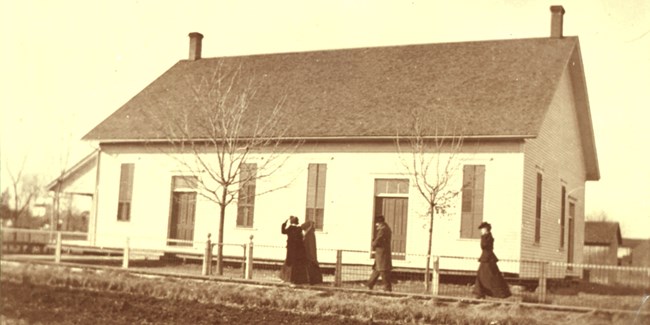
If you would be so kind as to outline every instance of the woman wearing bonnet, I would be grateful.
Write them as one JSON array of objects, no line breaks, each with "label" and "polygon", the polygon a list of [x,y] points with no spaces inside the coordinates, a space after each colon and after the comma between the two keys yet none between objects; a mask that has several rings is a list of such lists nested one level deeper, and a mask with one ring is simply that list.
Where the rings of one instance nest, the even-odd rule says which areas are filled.
[{"label": "woman wearing bonnet", "polygon": [[291,216],[282,224],[281,233],[287,235],[287,248],[285,261],[279,276],[283,281],[290,282],[294,284],[304,284],[309,282],[307,271],[307,261],[301,226],[298,225],[299,221],[297,217]]},{"label": "woman wearing bonnet", "polygon": [[486,222],[482,222],[478,227],[481,231],[481,239],[480,243],[482,252],[479,260],[480,264],[477,273],[474,289],[474,293],[478,299],[483,299],[486,295],[498,298],[506,298],[511,296],[511,292],[500,271],[497,265],[498,259],[493,251],[494,245],[494,239],[491,233],[491,225]]}]

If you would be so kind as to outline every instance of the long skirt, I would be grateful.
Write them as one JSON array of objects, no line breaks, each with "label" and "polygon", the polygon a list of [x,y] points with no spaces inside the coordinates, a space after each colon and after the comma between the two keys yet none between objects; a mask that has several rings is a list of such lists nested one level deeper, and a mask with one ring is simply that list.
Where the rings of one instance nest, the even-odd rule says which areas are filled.
[{"label": "long skirt", "polygon": [[481,262],[477,274],[475,285],[473,290],[475,295],[481,298],[487,295],[488,296],[499,298],[506,298],[511,296],[511,292],[500,271],[496,263],[497,262]]},{"label": "long skirt", "polygon": [[308,263],[307,268],[308,280],[310,284],[319,284],[323,282],[322,274],[321,271],[317,262],[310,261],[306,262]]},{"label": "long skirt", "polygon": [[284,282],[290,282],[294,284],[304,284],[309,283],[309,277],[306,263],[298,262],[300,263],[293,263],[291,266],[285,263],[280,271],[280,277]]}]

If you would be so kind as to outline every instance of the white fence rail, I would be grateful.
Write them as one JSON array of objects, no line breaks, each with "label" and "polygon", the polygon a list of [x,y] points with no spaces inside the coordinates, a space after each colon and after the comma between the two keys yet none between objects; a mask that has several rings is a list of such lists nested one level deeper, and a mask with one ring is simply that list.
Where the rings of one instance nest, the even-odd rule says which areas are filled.
[{"label": "white fence rail", "polygon": [[[44,258],[55,262],[68,261],[87,263],[101,263],[129,268],[151,268],[170,269],[165,257],[172,256],[177,260],[188,258],[194,262],[170,268],[175,272],[198,274],[209,276],[214,274],[215,244],[209,236],[204,240],[189,240],[167,239],[165,245],[156,247],[153,243],[159,243],[161,239],[153,237],[114,235],[115,240],[107,247],[89,245],[87,233],[4,228],[2,232],[3,258],[18,258],[13,255],[26,259]],[[580,264],[533,260],[501,260],[497,263],[502,270],[517,270],[518,272],[503,272],[512,289],[514,298],[521,301],[565,305],[571,305],[630,310],[639,307],[640,299],[650,292],[650,267],[627,267],[607,265]],[[432,256],[429,277],[424,276],[425,265],[398,266],[393,269],[394,291],[422,293],[440,296],[472,298],[471,289],[475,275],[468,267],[478,268],[477,257],[441,256]],[[286,249],[284,245],[254,244],[252,235],[246,243],[223,243],[223,259],[229,265],[227,276],[260,281],[279,281],[277,275],[285,257]],[[333,286],[365,288],[365,283],[372,270],[372,251],[322,248],[317,251],[320,263],[325,283]],[[426,255],[400,254],[417,261],[426,261]],[[86,255],[101,253],[108,256]]]}]

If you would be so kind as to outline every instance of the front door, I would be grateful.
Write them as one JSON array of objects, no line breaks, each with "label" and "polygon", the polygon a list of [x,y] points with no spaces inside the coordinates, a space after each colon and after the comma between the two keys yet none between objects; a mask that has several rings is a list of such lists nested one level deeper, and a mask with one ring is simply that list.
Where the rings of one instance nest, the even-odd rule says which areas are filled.
[{"label": "front door", "polygon": [[[196,194],[192,192],[175,192],[173,195],[172,211],[170,228],[169,239],[189,241],[193,241]],[[177,244],[192,245],[189,243],[172,242],[169,244]]]},{"label": "front door", "polygon": [[171,211],[169,229],[169,245],[186,245],[191,246],[193,241],[195,217],[196,197],[196,178],[192,177],[174,176],[172,183],[172,194]]},{"label": "front door", "polygon": [[[391,248],[393,255],[393,259],[405,259],[406,246],[408,214],[408,180],[398,179],[377,179],[375,182],[375,201],[374,216],[383,215],[392,232]],[[372,238],[374,238],[376,229],[373,223],[373,229]]]},{"label": "front door", "polygon": [[395,255],[395,253],[406,253],[406,243],[407,216],[408,206],[408,198],[403,198],[380,197],[376,199],[375,216],[379,215],[383,215],[387,224],[391,229],[392,233],[391,250],[393,254],[393,259],[404,259],[405,255]]}]

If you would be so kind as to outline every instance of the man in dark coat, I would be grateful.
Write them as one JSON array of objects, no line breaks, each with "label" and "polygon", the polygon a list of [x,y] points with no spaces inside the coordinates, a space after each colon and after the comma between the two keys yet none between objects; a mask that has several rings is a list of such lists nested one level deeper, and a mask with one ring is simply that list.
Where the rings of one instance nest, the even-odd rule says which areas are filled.
[{"label": "man in dark coat", "polygon": [[282,280],[297,284],[303,284],[308,282],[307,267],[307,262],[305,248],[303,242],[303,237],[302,230],[298,224],[298,217],[292,216],[282,224],[281,233],[287,235],[287,245],[286,258],[280,276]]},{"label": "man in dark coat", "polygon": [[375,253],[375,261],[373,267],[373,271],[367,284],[369,289],[372,290],[380,275],[381,275],[385,291],[392,291],[391,277],[392,265],[391,240],[392,234],[391,230],[384,220],[384,216],[379,215],[375,219],[376,233],[373,241],[372,242],[372,247]]}]

